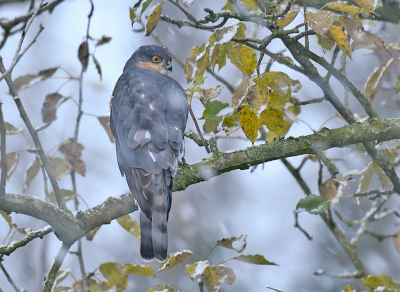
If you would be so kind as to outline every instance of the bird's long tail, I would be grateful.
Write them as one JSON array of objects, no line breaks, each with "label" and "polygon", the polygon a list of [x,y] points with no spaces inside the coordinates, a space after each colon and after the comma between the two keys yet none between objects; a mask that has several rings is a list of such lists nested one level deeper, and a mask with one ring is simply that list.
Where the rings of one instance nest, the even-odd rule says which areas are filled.
[{"label": "bird's long tail", "polygon": [[152,210],[152,219],[148,218],[142,211],[140,216],[141,232],[141,247],[140,249],[142,258],[149,261],[155,258],[159,261],[164,261],[167,256],[168,240],[167,227],[168,215],[171,203],[172,185],[172,178],[168,186],[166,182],[165,174],[161,173],[155,176],[153,197],[154,203]]}]

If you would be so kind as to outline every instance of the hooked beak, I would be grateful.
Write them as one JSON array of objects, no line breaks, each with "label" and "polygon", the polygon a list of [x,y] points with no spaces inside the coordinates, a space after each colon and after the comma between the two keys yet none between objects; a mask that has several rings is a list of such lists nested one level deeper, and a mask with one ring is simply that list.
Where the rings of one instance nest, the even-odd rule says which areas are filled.
[{"label": "hooked beak", "polygon": [[168,65],[166,67],[167,71],[168,69],[171,73],[172,71],[172,64]]}]

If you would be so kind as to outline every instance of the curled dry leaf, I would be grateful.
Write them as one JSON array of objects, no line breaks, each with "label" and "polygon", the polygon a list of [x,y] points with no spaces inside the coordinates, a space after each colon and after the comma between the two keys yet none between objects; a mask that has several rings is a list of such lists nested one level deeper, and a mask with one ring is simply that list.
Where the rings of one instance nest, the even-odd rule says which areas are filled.
[{"label": "curled dry leaf", "polygon": [[7,122],[4,122],[4,124],[6,131],[6,135],[14,135],[22,132],[24,130],[21,128],[19,129],[14,126],[11,124]]},{"label": "curled dry leaf", "polygon": [[49,159],[51,163],[52,167],[51,167],[55,177],[57,180],[61,180],[67,176],[71,171],[71,168],[69,162],[65,159],[60,158],[56,157],[50,157]]},{"label": "curled dry leaf", "polygon": [[112,37],[102,36],[103,37],[99,40],[97,42],[95,46],[97,47],[98,46],[103,45],[111,41]]},{"label": "curled dry leaf", "polygon": [[94,62],[99,75],[100,75],[100,80],[102,80],[102,70],[100,64],[97,59],[96,59],[94,55],[92,55],[93,62]]},{"label": "curled dry leaf", "polygon": [[368,79],[365,90],[366,91],[366,95],[372,103],[374,99],[382,81],[389,69],[392,64],[394,63],[395,59],[389,59],[385,61],[377,68],[374,71]]},{"label": "curled dry leaf", "polygon": [[56,92],[57,93],[53,93],[46,95],[45,99],[42,106],[41,112],[42,118],[42,122],[46,124],[49,123],[53,122],[57,118],[56,113],[57,109],[61,104],[67,100],[67,98],[63,96]]},{"label": "curled dry leaf", "polygon": [[36,84],[49,78],[57,71],[58,67],[53,67],[39,72],[36,74],[29,74],[17,77],[13,82],[16,89],[18,93]]},{"label": "curled dry leaf", "polygon": [[88,42],[86,41],[81,43],[78,49],[78,58],[82,65],[83,69],[83,71],[86,71],[88,66],[89,58],[89,49]]},{"label": "curled dry leaf", "polygon": [[24,193],[26,189],[27,189],[33,180],[40,170],[41,166],[40,162],[37,157],[28,167],[25,174],[25,180],[23,190]]},{"label": "curled dry leaf", "polygon": [[223,88],[223,86],[217,85],[216,87],[207,89],[197,88],[197,90],[193,93],[192,97],[200,99],[200,101],[204,104],[208,101],[213,99],[217,97],[219,95]]},{"label": "curled dry leaf", "polygon": [[106,132],[111,142],[115,142],[113,134],[112,135],[111,129],[109,124],[110,120],[110,117],[108,116],[100,116],[98,117],[97,117],[100,123]]}]

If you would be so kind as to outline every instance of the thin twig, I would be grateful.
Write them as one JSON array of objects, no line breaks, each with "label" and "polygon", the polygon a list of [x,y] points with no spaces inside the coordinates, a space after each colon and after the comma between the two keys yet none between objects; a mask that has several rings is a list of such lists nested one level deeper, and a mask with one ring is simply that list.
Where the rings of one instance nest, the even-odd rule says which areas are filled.
[{"label": "thin twig", "polygon": [[10,275],[9,275],[7,271],[1,262],[0,260],[0,267],[5,275],[7,279],[13,287],[14,288],[16,292],[21,292],[21,290],[20,290],[12,279]]},{"label": "thin twig", "polygon": [[307,239],[311,241],[314,238],[308,234],[307,231],[306,231],[299,225],[298,220],[298,214],[297,212],[293,213],[295,214],[295,223],[294,227],[298,228],[307,238]]},{"label": "thin twig", "polygon": [[203,137],[202,133],[198,124],[195,116],[191,107],[191,103],[188,103],[188,105],[189,111],[194,122],[199,135],[207,152],[207,153],[211,153],[210,149],[209,149],[207,140]]},{"label": "thin twig", "polygon": [[218,243],[214,245],[209,251],[204,258],[205,259],[209,258],[208,257],[211,253],[218,245]]},{"label": "thin twig", "polygon": [[47,181],[47,177],[46,175],[45,168],[42,162],[40,162],[40,159],[36,157],[37,161],[38,159],[41,166],[43,178],[44,186],[45,195],[46,199],[49,199],[50,198],[49,193]]},{"label": "thin twig", "polygon": [[44,292],[51,292],[53,286],[58,272],[64,260],[67,253],[71,246],[70,242],[69,244],[64,242],[55,260],[51,269],[47,275],[45,279],[45,285],[43,291]]},{"label": "thin twig", "polygon": [[[308,1],[304,0],[303,5],[304,18],[305,28],[305,32],[308,33],[308,29],[307,16],[307,2]],[[309,49],[309,39],[308,35],[309,34],[305,35],[305,48],[308,49]]]},{"label": "thin twig", "polygon": [[1,100],[0,103],[0,132],[1,138],[0,136],[1,142],[0,141],[1,153],[1,173],[0,192],[0,196],[3,196],[5,193],[6,182],[7,176],[7,168],[6,147],[6,129],[5,127]]},{"label": "thin twig", "polygon": [[0,76],[0,81],[5,78],[5,76],[11,73],[15,66],[22,57],[30,47],[36,40],[37,38],[44,28],[41,24],[38,32],[31,42],[27,45],[27,47],[21,52],[22,45],[26,35],[34,19],[39,12],[39,10],[42,8],[43,2],[45,0],[41,0],[41,1],[37,9],[36,9],[31,17],[27,23],[24,30],[23,30],[17,49],[15,53],[11,64],[9,68],[4,72],[2,72],[2,76]]},{"label": "thin twig", "polygon": [[317,98],[301,102],[298,102],[294,103],[295,106],[306,105],[310,104],[319,103],[328,99],[325,97],[320,97],[322,98]]},{"label": "thin twig", "polygon": [[[48,175],[54,191],[58,205],[62,209],[67,210],[66,206],[61,196],[60,189],[56,179],[52,170],[51,164],[46,155],[44,151],[37,133],[30,120],[27,114],[10,76],[12,72],[10,74],[6,75],[5,79],[9,88],[11,94],[16,104],[19,111],[21,117],[27,127],[34,142],[36,150],[39,154],[40,158],[44,165]],[[1,56],[0,57],[0,72],[3,73],[6,71]]]}]

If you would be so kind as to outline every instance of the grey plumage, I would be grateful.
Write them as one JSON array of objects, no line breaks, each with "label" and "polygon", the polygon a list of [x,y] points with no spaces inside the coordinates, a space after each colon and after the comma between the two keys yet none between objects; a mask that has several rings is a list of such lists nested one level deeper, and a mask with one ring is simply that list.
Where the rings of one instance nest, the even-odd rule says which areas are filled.
[{"label": "grey plumage", "polygon": [[[126,177],[129,188],[140,207],[141,241],[141,255],[143,259],[148,260],[157,259],[162,261],[166,259],[168,242],[167,231],[168,215],[171,207],[173,178],[176,174],[178,157],[183,150],[183,135],[186,125],[188,114],[188,108],[186,95],[179,83],[164,74],[170,69],[171,56],[167,50],[160,46],[143,46],[138,49],[127,62],[114,90],[111,105],[110,127],[115,138],[118,165],[122,175]],[[157,64],[153,61],[154,55],[162,59]]]}]

